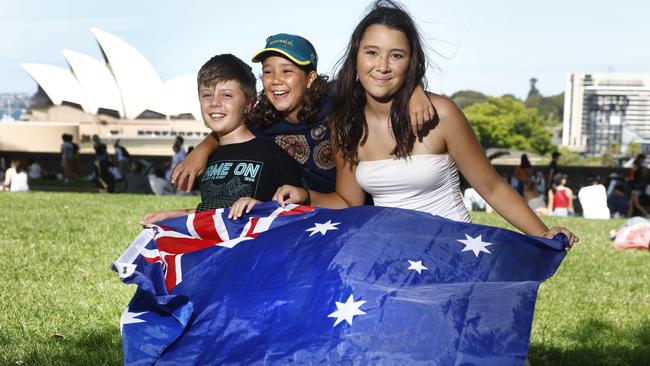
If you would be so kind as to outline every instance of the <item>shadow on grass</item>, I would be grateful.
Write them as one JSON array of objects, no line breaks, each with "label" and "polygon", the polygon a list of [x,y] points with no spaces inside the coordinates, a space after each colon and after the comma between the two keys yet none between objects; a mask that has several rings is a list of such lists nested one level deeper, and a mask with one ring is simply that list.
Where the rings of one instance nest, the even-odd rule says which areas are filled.
[{"label": "shadow on grass", "polygon": [[650,321],[646,321],[635,327],[619,328],[609,322],[596,319],[592,319],[587,321],[569,337],[580,343],[577,347],[560,347],[556,345],[531,345],[530,356],[531,364],[535,366],[544,365],[620,365],[630,366],[650,364]]},{"label": "shadow on grass", "polygon": [[[635,327],[619,328],[606,321],[591,319],[567,337],[578,341],[579,346],[561,347],[556,345],[532,344],[529,355],[532,366],[554,365],[618,365],[635,366],[648,365],[650,358],[650,319]],[[9,364],[38,365],[118,365],[122,363],[121,344],[116,328],[107,329],[93,329],[74,336],[63,338],[51,337],[47,342],[41,343],[32,348],[20,361],[15,360]]]},{"label": "shadow on grass", "polygon": [[38,345],[40,349],[33,350],[22,359],[24,365],[118,365],[122,364],[121,342],[119,335],[114,327],[107,329],[93,329],[79,334],[75,336],[60,337],[54,336],[45,344]]}]

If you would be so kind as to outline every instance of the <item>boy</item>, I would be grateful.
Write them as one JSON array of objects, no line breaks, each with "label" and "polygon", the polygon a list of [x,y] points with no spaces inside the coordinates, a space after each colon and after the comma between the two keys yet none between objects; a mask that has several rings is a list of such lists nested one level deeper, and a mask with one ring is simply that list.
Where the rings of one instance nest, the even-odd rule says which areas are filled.
[{"label": "boy", "polygon": [[256,95],[256,81],[251,69],[247,64],[231,54],[223,54],[212,57],[200,70],[197,79],[201,111],[204,122],[219,138],[221,145],[210,157],[204,173],[200,178],[201,202],[196,209],[184,209],[152,212],[144,215],[140,223],[145,225],[169,218],[217,208],[232,207],[228,218],[238,218],[244,211],[249,212],[256,202],[270,200],[278,187],[284,184],[301,184],[300,171],[296,161],[272,141],[255,138],[244,122],[245,113],[252,108]]}]

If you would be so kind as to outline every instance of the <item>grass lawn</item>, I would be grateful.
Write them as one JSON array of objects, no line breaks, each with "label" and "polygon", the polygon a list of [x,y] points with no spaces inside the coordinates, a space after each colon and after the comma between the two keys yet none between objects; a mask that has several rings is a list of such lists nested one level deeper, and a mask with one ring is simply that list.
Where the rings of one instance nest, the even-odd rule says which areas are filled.
[{"label": "grass lawn", "polygon": [[[121,363],[121,346],[119,332],[119,318],[135,290],[135,286],[125,286],[107,265],[118,257],[139,231],[138,220],[145,211],[195,206],[198,197],[165,197],[79,193],[54,193],[32,192],[26,194],[0,193],[0,261],[2,289],[0,293],[0,365],[93,365]],[[533,365],[650,365],[650,253],[639,251],[618,251],[611,249],[608,234],[609,230],[620,226],[623,220],[593,221],[578,218],[548,218],[546,224],[568,226],[581,238],[580,244],[570,252],[555,276],[540,287],[531,341],[530,360]],[[479,213],[474,215],[474,222],[496,226],[508,226],[499,216]]]}]

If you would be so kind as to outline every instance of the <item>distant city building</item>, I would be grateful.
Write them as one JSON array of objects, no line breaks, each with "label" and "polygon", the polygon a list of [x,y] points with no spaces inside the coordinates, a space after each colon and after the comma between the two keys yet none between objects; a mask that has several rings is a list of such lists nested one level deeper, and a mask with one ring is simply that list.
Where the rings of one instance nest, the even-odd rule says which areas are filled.
[{"label": "distant city building", "polygon": [[565,94],[562,139],[562,145],[574,151],[596,154],[609,150],[616,146],[624,153],[629,143],[633,142],[639,144],[643,152],[650,152],[650,74],[628,74],[606,73],[593,74],[583,73],[567,74]]},{"label": "distant city building", "polygon": [[[146,155],[170,155],[172,144],[176,136],[183,136],[190,146],[209,134],[201,119],[195,75],[188,75],[164,81],[145,57],[125,41],[107,32],[92,28],[92,32],[100,47],[102,58],[98,59],[74,51],[62,50],[69,69],[44,64],[22,63],[22,67],[38,85],[38,90],[17,122],[11,124],[0,120],[0,150],[51,152],[58,151],[61,133],[73,134],[74,140],[82,144],[82,151],[91,152],[91,136],[96,134],[109,143],[119,138],[131,153]],[[32,138],[36,129],[53,141],[47,143]]]},{"label": "distant city building", "polygon": [[31,95],[24,93],[0,93],[0,121],[11,121],[19,118],[22,113],[24,112],[31,98]]}]

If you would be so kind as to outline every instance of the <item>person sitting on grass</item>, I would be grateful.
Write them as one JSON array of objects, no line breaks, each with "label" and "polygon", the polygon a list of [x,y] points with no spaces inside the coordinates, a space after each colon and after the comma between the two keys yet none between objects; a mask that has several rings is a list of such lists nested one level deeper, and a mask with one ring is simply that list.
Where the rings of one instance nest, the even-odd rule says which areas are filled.
[{"label": "person sitting on grass", "polygon": [[567,174],[557,173],[553,179],[553,184],[548,193],[548,198],[547,209],[550,214],[556,216],[574,216],[573,196],[573,192],[570,188],[566,186],[567,178]]},{"label": "person sitting on grass", "polygon": [[124,192],[134,194],[153,194],[148,178],[145,174],[145,165],[140,161],[136,161],[133,165],[133,171],[126,176],[124,187]]},{"label": "person sitting on grass", "polygon": [[256,80],[251,68],[237,57],[229,54],[216,55],[201,67],[197,79],[201,112],[205,125],[218,136],[221,146],[210,157],[206,168],[199,181],[200,185],[201,202],[196,209],[184,209],[165,211],[158,211],[145,214],[141,220],[141,224],[146,225],[165,219],[217,208],[231,207],[229,218],[241,216],[244,211],[248,212],[256,202],[271,200],[277,188],[285,184],[301,184],[301,174],[297,162],[272,141],[256,138],[245,123],[246,113],[252,108],[256,95]]},{"label": "person sitting on grass", "polygon": [[544,196],[538,191],[538,187],[535,181],[530,180],[526,184],[524,188],[524,192],[523,196],[526,201],[528,205],[538,216],[550,214],[547,208],[547,204],[544,199]]},{"label": "person sitting on grass", "polygon": [[28,176],[24,165],[22,161],[18,159],[14,159],[11,164],[11,167],[6,170],[3,185],[3,189],[12,192],[24,192],[29,191]]},{"label": "person sitting on grass", "polygon": [[625,188],[623,184],[619,183],[614,186],[613,191],[607,198],[607,204],[612,218],[619,218],[624,217],[628,214],[629,206],[629,197],[625,193]]},{"label": "person sitting on grass", "polygon": [[172,186],[165,178],[165,172],[163,168],[157,167],[151,167],[149,171],[148,178],[151,189],[155,195],[169,195],[173,194]]}]

